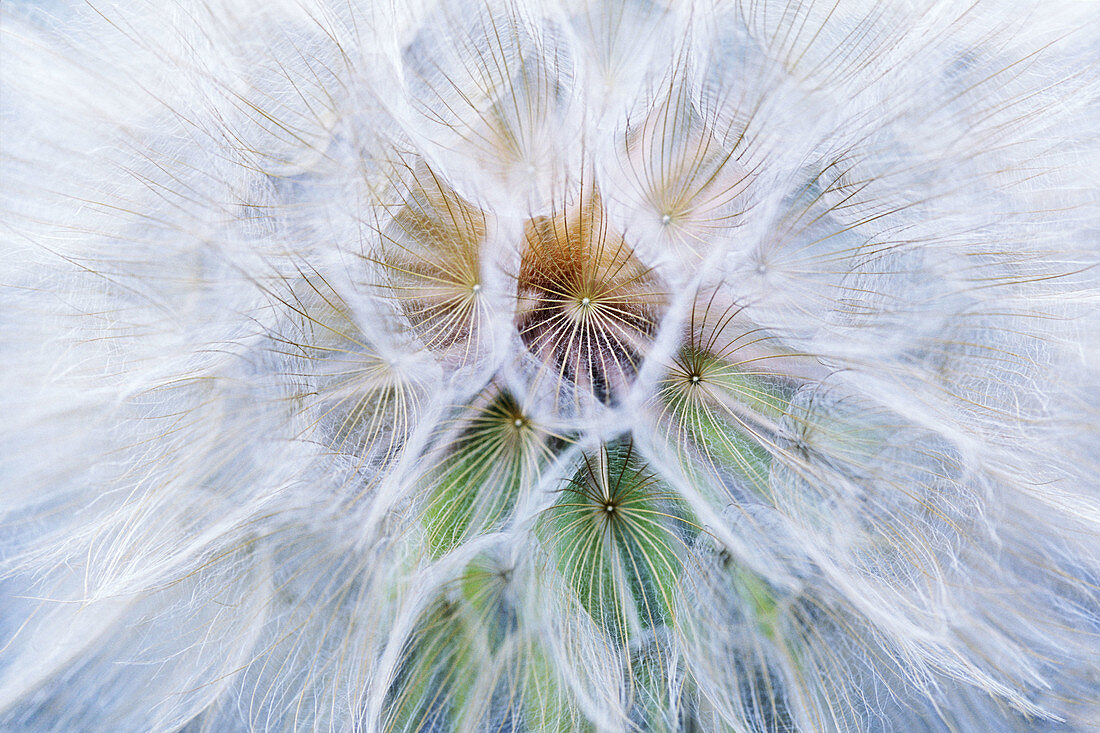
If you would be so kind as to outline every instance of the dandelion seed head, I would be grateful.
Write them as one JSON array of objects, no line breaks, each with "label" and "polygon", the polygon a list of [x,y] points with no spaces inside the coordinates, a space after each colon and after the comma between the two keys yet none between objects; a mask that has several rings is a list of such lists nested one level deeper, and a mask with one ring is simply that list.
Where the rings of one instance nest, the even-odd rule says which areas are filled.
[{"label": "dandelion seed head", "polygon": [[0,326],[4,496],[0,514],[0,727],[15,730],[1083,730],[1095,723],[1098,597],[1096,222],[1096,31],[1087,2],[938,1],[918,7],[907,2],[579,0],[127,3],[99,0],[90,5],[15,3],[1,15]]}]

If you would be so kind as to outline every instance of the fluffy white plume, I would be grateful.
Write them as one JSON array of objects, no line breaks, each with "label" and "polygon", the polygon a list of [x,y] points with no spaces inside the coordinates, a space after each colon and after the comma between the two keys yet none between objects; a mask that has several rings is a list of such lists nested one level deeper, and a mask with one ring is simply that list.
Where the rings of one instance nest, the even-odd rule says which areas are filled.
[{"label": "fluffy white plume", "polygon": [[1078,0],[124,0],[10,1],[0,9],[0,729],[16,731],[460,730],[1085,731],[1100,725],[1100,5]]}]

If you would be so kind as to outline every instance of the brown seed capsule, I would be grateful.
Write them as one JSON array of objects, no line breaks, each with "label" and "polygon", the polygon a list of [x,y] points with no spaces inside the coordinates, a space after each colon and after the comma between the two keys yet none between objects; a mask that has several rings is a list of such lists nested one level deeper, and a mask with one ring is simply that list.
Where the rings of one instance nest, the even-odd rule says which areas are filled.
[{"label": "brown seed capsule", "polygon": [[608,226],[598,191],[583,191],[577,203],[527,221],[525,233],[525,247],[517,289],[519,303],[515,324],[526,347],[556,373],[559,383],[567,381],[607,403],[630,382],[654,333],[666,300],[659,279],[651,270],[643,266],[621,235]]}]

